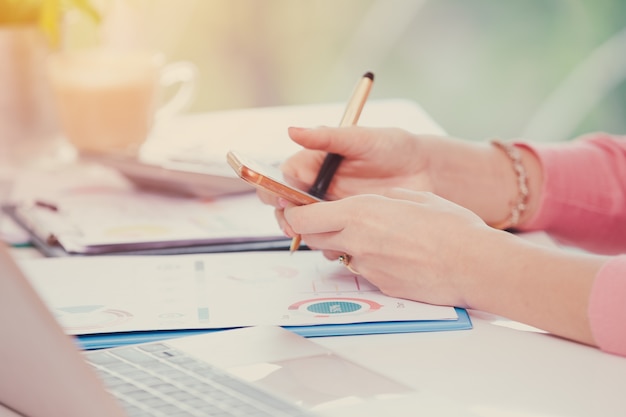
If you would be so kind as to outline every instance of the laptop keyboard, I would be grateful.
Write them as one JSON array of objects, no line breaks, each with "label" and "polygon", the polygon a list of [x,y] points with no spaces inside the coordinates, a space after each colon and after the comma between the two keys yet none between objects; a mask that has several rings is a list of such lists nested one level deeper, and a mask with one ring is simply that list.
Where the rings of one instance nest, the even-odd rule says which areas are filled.
[{"label": "laptop keyboard", "polygon": [[152,343],[143,345],[106,350],[85,352],[86,360],[95,368],[108,389],[120,402],[130,417],[156,416],[179,417],[187,416],[238,417],[261,416],[273,417],[286,416],[304,416],[309,415],[300,407],[274,396],[250,383],[236,378],[221,370],[172,348],[163,343]]}]

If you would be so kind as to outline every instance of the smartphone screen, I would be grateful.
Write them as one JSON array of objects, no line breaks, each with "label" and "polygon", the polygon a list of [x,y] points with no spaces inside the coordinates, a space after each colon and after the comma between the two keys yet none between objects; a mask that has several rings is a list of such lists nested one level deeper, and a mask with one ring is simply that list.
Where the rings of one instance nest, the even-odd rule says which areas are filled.
[{"label": "smartphone screen", "polygon": [[286,179],[280,169],[260,162],[234,151],[229,151],[227,155],[227,160],[229,164],[241,178],[257,188],[262,189],[283,198],[297,205],[304,205],[322,201],[321,199],[310,194],[303,189],[303,185],[297,183],[293,180]]}]

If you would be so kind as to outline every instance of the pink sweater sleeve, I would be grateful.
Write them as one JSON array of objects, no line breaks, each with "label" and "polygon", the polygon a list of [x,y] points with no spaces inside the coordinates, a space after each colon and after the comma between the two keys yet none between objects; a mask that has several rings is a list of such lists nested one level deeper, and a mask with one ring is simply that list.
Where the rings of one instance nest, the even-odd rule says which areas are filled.
[{"label": "pink sweater sleeve", "polygon": [[[596,252],[610,254],[626,253],[626,138],[618,138],[603,134],[595,134],[561,146],[544,147],[525,145],[539,157],[544,171],[544,183],[540,207],[524,230],[545,230],[562,242],[575,245]],[[588,316],[595,341],[602,350],[626,356],[626,254],[608,259],[595,278],[589,301]]]},{"label": "pink sweater sleeve", "polygon": [[599,271],[594,282],[589,302],[588,312],[592,333],[597,344],[602,350],[619,355],[626,356],[626,255],[621,255],[610,259]]},{"label": "pink sweater sleeve", "polygon": [[555,145],[524,145],[538,156],[543,168],[544,182],[541,201],[536,213],[522,229],[527,230],[544,230],[562,243],[577,246],[593,252],[608,254],[626,253],[626,137],[620,138],[606,134],[596,134],[592,136],[583,137],[573,142],[567,142]]}]

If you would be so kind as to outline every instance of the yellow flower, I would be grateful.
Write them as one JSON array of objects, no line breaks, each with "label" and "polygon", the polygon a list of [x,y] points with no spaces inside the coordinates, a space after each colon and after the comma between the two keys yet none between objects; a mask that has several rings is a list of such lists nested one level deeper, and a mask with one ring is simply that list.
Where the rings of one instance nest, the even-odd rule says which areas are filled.
[{"label": "yellow flower", "polygon": [[37,22],[42,0],[0,0],[0,25],[8,25],[29,23],[33,23]]},{"label": "yellow flower", "polygon": [[91,17],[96,22],[100,22],[100,16],[97,10],[90,4],[89,0],[0,0],[0,25],[13,25],[37,23],[52,45],[57,46],[60,40],[60,23],[63,13],[69,9],[73,8],[77,9]]}]

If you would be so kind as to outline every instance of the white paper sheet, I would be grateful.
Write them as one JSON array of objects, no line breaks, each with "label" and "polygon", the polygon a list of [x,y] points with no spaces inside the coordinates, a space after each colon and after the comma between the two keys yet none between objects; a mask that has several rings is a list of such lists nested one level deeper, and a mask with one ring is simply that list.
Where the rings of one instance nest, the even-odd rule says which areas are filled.
[{"label": "white paper sheet", "polygon": [[20,261],[24,271],[69,334],[88,334],[144,330],[220,328],[267,324],[284,326],[363,322],[433,320],[454,320],[458,318],[454,308],[429,305],[385,296],[362,277],[353,275],[337,262],[327,261],[320,252],[302,251],[292,254],[286,251],[134,257],[49,258]]}]

